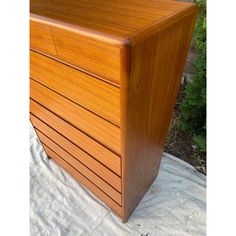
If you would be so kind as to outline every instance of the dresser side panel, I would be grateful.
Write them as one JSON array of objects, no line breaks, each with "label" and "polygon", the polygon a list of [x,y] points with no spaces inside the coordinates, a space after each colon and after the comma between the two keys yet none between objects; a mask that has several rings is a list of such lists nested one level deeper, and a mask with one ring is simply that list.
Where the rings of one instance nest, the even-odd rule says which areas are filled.
[{"label": "dresser side panel", "polygon": [[130,49],[130,67],[127,63],[127,71],[130,68],[129,76],[122,78],[126,80],[122,84],[123,119],[121,119],[123,123],[122,142],[122,212],[124,223],[132,213],[157,176],[159,170],[161,158],[170,122],[184,67],[187,54],[190,44],[196,16],[196,10],[189,14],[173,22],[167,26],[144,40],[132,45]]}]

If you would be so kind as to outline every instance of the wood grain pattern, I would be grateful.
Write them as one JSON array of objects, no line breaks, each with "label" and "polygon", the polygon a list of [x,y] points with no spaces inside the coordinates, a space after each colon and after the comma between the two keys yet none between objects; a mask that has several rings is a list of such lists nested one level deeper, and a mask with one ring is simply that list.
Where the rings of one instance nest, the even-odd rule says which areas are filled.
[{"label": "wood grain pattern", "polygon": [[[120,157],[115,154],[109,150],[77,129],[58,117],[37,103],[30,99],[30,111],[33,115],[38,117],[37,124],[34,120],[33,125],[44,131],[45,134],[50,137],[61,137],[61,138],[65,144],[67,139],[72,143],[95,158],[110,169],[115,173],[120,176],[121,174],[120,161]],[[58,136],[58,130],[60,134],[63,134],[63,136],[60,135]],[[47,126],[43,121],[47,121]]]},{"label": "wood grain pattern", "polygon": [[62,29],[58,27],[51,27],[53,36],[55,41],[55,45],[58,54],[58,58],[62,60],[67,62],[87,71],[92,72],[109,80],[117,84],[120,84],[120,52],[119,48],[113,46],[97,40],[89,38],[76,32],[72,32],[69,30]]},{"label": "wood grain pattern", "polygon": [[[112,181],[109,179],[111,178],[106,178],[107,181],[110,181],[110,183],[108,183],[101,178],[96,174],[94,174],[99,172],[95,172],[92,170],[92,166],[89,165],[90,168],[79,161],[70,153],[62,148],[56,143],[43,134],[40,130],[36,130],[38,136],[41,142],[51,149],[52,150],[57,154],[64,160],[72,166],[84,176],[92,182],[99,188],[103,191],[120,205],[121,205],[121,194],[117,191],[115,189],[116,182],[114,185],[110,185]],[[108,176],[111,177],[112,179],[112,176]],[[119,181],[120,183],[120,178]]]},{"label": "wood grain pattern", "polygon": [[[57,144],[62,148],[69,153],[76,159],[85,166],[92,170],[95,173],[104,180],[106,181],[118,191],[121,192],[121,181],[120,177],[115,174],[110,170],[100,163],[94,158],[89,155],[85,152],[77,147],[72,143],[64,138],[59,134],[50,129],[49,127],[45,128],[45,127],[41,121],[34,116],[32,114],[30,117],[32,123],[37,130],[43,132],[44,135],[46,135],[51,138],[51,140]],[[56,150],[53,148],[51,148],[55,145],[49,145],[50,144],[46,145],[49,146],[52,150]],[[51,132],[46,132],[49,128]],[[66,161],[70,163],[70,162],[65,159]],[[53,133],[54,135],[51,134]]]},{"label": "wood grain pattern", "polygon": [[[31,41],[30,48],[50,55],[75,66],[82,70],[84,70],[104,78],[104,80],[110,81],[118,85],[120,84],[120,60],[119,56],[120,52],[119,48],[90,37],[90,35],[87,35],[82,32],[74,32],[73,30],[61,28],[61,25],[50,25],[47,21],[39,19],[35,16],[31,16],[31,26],[32,30],[30,42]],[[46,45],[49,40],[51,45],[48,49],[45,49]],[[43,34],[46,36],[40,36]]]},{"label": "wood grain pattern", "polygon": [[160,165],[160,161],[170,122],[180,82],[189,45],[196,16],[196,12],[178,20],[167,27],[141,42],[131,46],[128,56],[130,55],[130,66],[126,68],[131,70],[121,89],[124,90],[123,99],[124,112],[125,112],[122,126],[124,130],[122,137],[123,146],[122,155],[122,191],[123,195],[122,206],[122,213],[124,223],[131,214],[157,176]]},{"label": "wood grain pattern", "polygon": [[51,31],[50,26],[49,26],[45,24],[43,25],[39,23],[34,21],[30,21],[30,47],[44,52],[49,54],[53,56],[57,56],[57,54]]},{"label": "wood grain pattern", "polygon": [[140,31],[145,27],[153,23],[164,21],[165,17],[177,14],[179,12],[184,12],[185,9],[189,9],[194,5],[189,3],[166,0],[151,0],[147,1],[139,0],[131,0],[127,1],[115,0],[112,1],[108,0],[72,0],[68,1],[58,0],[31,0],[30,9],[31,13],[52,19],[72,25],[78,26],[81,28],[108,35],[119,38],[128,36],[136,31]]},{"label": "wood grain pattern", "polygon": [[67,66],[52,59],[42,55],[36,52],[30,51],[30,77],[57,92],[88,109],[100,116],[120,126],[120,89],[83,73]]},{"label": "wood grain pattern", "polygon": [[[126,222],[158,174],[162,153],[184,66],[196,18],[197,9],[195,4],[168,0],[131,0],[127,1],[117,0],[72,0],[68,1],[58,0],[31,0],[31,21],[42,25],[42,29],[36,27],[34,35],[45,30],[45,37],[36,36],[36,43],[31,48],[52,58],[43,61],[45,57],[33,52],[34,56],[42,58],[31,62],[33,66],[31,76],[36,78],[31,80],[31,103],[32,123],[50,139],[61,147],[64,151],[50,144],[55,151],[45,146],[46,153],[60,164],[106,203]],[[97,188],[96,184],[100,186],[101,182],[94,184],[78,172],[59,156],[65,156],[69,159],[73,156],[78,156],[78,160],[92,171],[104,181],[113,185],[114,179],[109,181],[109,174],[99,172],[100,167],[95,167],[94,163],[95,159],[111,170],[114,175],[121,181],[121,186],[113,187],[121,193],[121,203],[118,199],[120,196],[110,192],[105,185],[103,190]],[[86,159],[84,152],[94,158],[92,162]],[[92,80],[84,72],[97,77]],[[48,40],[48,52],[44,47]],[[68,75],[74,78],[66,81]],[[42,48],[38,42],[42,39]],[[93,175],[88,172],[91,181]],[[97,78],[106,82],[99,82]],[[111,195],[115,202],[107,195]],[[63,62],[63,67],[58,61]],[[86,176],[86,168],[83,172]]]},{"label": "wood grain pattern", "polygon": [[[30,20],[39,26],[34,30],[38,38],[45,29],[50,29],[54,44],[54,48],[56,52],[52,54],[43,48],[38,42],[34,43],[34,37],[31,38],[32,43],[31,48],[47,53],[73,65],[81,69],[102,77],[109,81],[120,84],[120,48],[126,45],[131,38],[133,42],[138,40],[141,34],[146,35],[158,27],[157,25],[163,22],[175,20],[176,16],[181,17],[188,11],[194,8],[194,4],[161,0],[155,1],[134,0],[125,2],[118,0],[113,1],[103,0],[99,1],[95,0],[74,0],[70,1],[56,0],[31,0],[30,9],[31,15]],[[153,26],[153,30],[148,30],[149,26]],[[33,47],[36,43],[38,47]],[[43,25],[41,30],[40,25]],[[43,43],[47,42],[44,39]]]},{"label": "wood grain pattern", "polygon": [[117,127],[88,111],[84,109],[72,102],[66,99],[58,94],[36,82],[30,78],[30,97],[44,106],[51,111],[67,121],[92,137],[96,140],[100,142],[107,147],[119,154],[120,152],[120,128]]},{"label": "wood grain pattern", "polygon": [[57,154],[52,150],[45,145],[43,145],[44,149],[48,156],[52,159],[63,168],[70,174],[75,178],[82,184],[87,188],[94,194],[111,208],[114,212],[120,216],[121,214],[121,206],[113,200],[106,194],[89,180],[81,174],[73,167],[65,161]]}]

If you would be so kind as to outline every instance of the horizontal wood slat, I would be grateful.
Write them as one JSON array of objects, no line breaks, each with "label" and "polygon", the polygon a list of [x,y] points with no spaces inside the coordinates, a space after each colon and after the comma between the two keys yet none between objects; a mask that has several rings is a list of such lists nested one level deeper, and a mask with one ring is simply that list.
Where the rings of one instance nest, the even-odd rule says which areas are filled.
[{"label": "horizontal wood slat", "polygon": [[[44,129],[44,132],[49,135],[55,136],[56,131],[60,131],[61,134],[67,139],[95,158],[100,162],[107,166],[114,172],[119,175],[121,174],[120,167],[120,157],[115,154],[100,144],[84,134],[77,129],[61,119],[37,103],[30,99],[30,112],[39,118],[37,123],[42,130]],[[47,125],[39,121],[39,119],[47,122]]]},{"label": "horizontal wood slat", "polygon": [[[91,181],[98,187],[108,195],[120,205],[121,205],[121,194],[105,181],[96,174],[95,173],[97,172],[92,171],[92,166],[87,166],[82,163],[75,158],[72,154],[65,150],[56,143],[43,134],[40,130],[36,130],[38,136],[41,142],[44,144],[56,153],[64,160],[74,167],[74,168]],[[106,179],[111,182],[109,178]]]},{"label": "horizontal wood slat", "polygon": [[58,155],[45,145],[43,145],[45,151],[48,156],[52,159],[59,165],[62,167],[70,174],[75,178],[82,184],[86,187],[94,194],[104,202],[120,216],[121,216],[121,206],[113,200],[106,194],[89,180],[81,174],[78,171],[65,161]]},{"label": "horizontal wood slat", "polygon": [[53,130],[33,115],[30,115],[30,118],[33,125],[37,130],[41,131],[45,135],[49,137],[52,141],[56,143],[65,150],[71,154],[75,158],[94,172],[102,178],[120,192],[121,192],[121,181],[120,177],[115,174],[110,170],[103,165],[95,159],[79,148],[71,142],[55,131]]},{"label": "horizontal wood slat", "polygon": [[120,154],[120,128],[117,127],[81,107],[72,102],[49,89],[34,81],[35,80],[30,79],[30,97],[38,102],[53,112],[78,128],[106,146],[116,152]]},{"label": "horizontal wood slat", "polygon": [[120,126],[120,89],[100,80],[86,74],[57,61],[33,51],[30,51],[30,77],[45,85],[86,108],[94,112],[98,115]]}]

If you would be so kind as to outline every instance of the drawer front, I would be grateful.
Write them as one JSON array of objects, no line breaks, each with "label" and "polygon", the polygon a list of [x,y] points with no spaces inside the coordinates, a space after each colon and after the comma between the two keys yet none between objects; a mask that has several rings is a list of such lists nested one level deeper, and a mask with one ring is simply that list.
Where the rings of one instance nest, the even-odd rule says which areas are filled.
[{"label": "drawer front", "polygon": [[46,136],[50,137],[54,137],[57,141],[59,143],[67,149],[73,149],[74,145],[80,149],[85,151],[87,153],[119,176],[121,175],[120,166],[120,157],[109,150],[80,131],[40,105],[32,100],[30,100],[31,121],[36,128],[43,131]]},{"label": "drawer front", "polygon": [[57,55],[55,45],[53,39],[51,30],[49,26],[45,25],[32,21],[30,21],[30,47],[40,51],[42,51],[56,57]]},{"label": "drawer front", "polygon": [[96,115],[90,112],[78,105],[55,92],[50,89],[31,79],[30,80],[30,97],[42,105],[46,108],[54,113],[69,123],[73,125],[85,133],[112,150],[118,154],[120,154],[120,144],[121,132],[120,128],[110,123]]},{"label": "drawer front", "polygon": [[71,100],[113,123],[120,125],[120,90],[116,87],[105,82],[88,75],[75,69],[65,65],[50,58],[33,51],[30,51],[30,77]]},{"label": "drawer front", "polygon": [[56,153],[49,148],[45,145],[43,144],[44,149],[48,156],[51,158],[67,171],[69,173],[74,177],[92,192],[99,198],[104,202],[119,215],[121,216],[121,206],[117,203],[108,195],[98,187],[92,182],[84,176],[67,162]]},{"label": "drawer front", "polygon": [[[117,84],[120,84],[120,48],[118,47],[94,38],[92,38],[86,35],[82,35],[78,30],[78,32],[66,29],[65,27],[58,27],[54,25],[50,25],[42,21],[38,21],[31,16],[31,22],[34,22],[31,26],[32,35],[30,41],[31,39],[31,48],[35,49],[53,56],[55,56],[61,60],[80,68],[81,69],[87,71]],[[45,37],[42,37],[42,41],[43,47],[40,46],[40,36],[34,36],[38,32],[42,32],[47,29],[46,33],[50,36],[53,40],[55,51],[49,50],[47,48]],[[49,47],[51,47],[51,39],[50,41]],[[34,29],[35,25],[37,29]]]},{"label": "drawer front", "polygon": [[[46,136],[40,131],[36,129],[36,132],[41,142],[62,158],[65,161],[78,171],[102,190],[107,194],[114,200],[119,204],[121,205],[121,194],[113,187],[117,185],[111,181],[112,175],[110,179],[108,178],[102,179],[99,175],[98,177],[97,171],[94,171],[90,165],[86,166],[85,164],[81,162],[81,158],[79,160],[75,157],[81,157],[81,155],[80,156],[76,156],[72,155],[72,153],[67,150],[65,150],[59,145],[48,137]],[[120,178],[118,182],[121,182]]]},{"label": "drawer front", "polygon": [[[120,176],[117,175],[98,161],[73,143],[69,140],[62,136],[59,132],[60,131],[56,131],[51,128],[46,124],[45,124],[41,121],[35,116],[31,114],[30,118],[32,123],[36,129],[44,134],[44,135],[48,137],[62,148],[69,153],[80,162],[84,165],[88,167],[95,173],[100,177],[106,181],[118,191],[121,192],[121,181]],[[54,151],[55,150],[53,145],[54,144],[50,145],[47,146],[51,147]]]}]

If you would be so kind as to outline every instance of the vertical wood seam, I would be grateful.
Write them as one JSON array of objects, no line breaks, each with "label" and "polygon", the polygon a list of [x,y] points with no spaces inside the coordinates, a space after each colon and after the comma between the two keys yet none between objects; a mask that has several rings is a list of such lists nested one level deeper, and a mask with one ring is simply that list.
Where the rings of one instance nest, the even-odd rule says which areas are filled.
[{"label": "vertical wood seam", "polygon": [[50,30],[51,36],[53,40],[54,47],[56,52],[56,56],[59,57],[56,45],[55,39],[53,33],[53,31],[50,25],[49,24],[49,28]]}]

